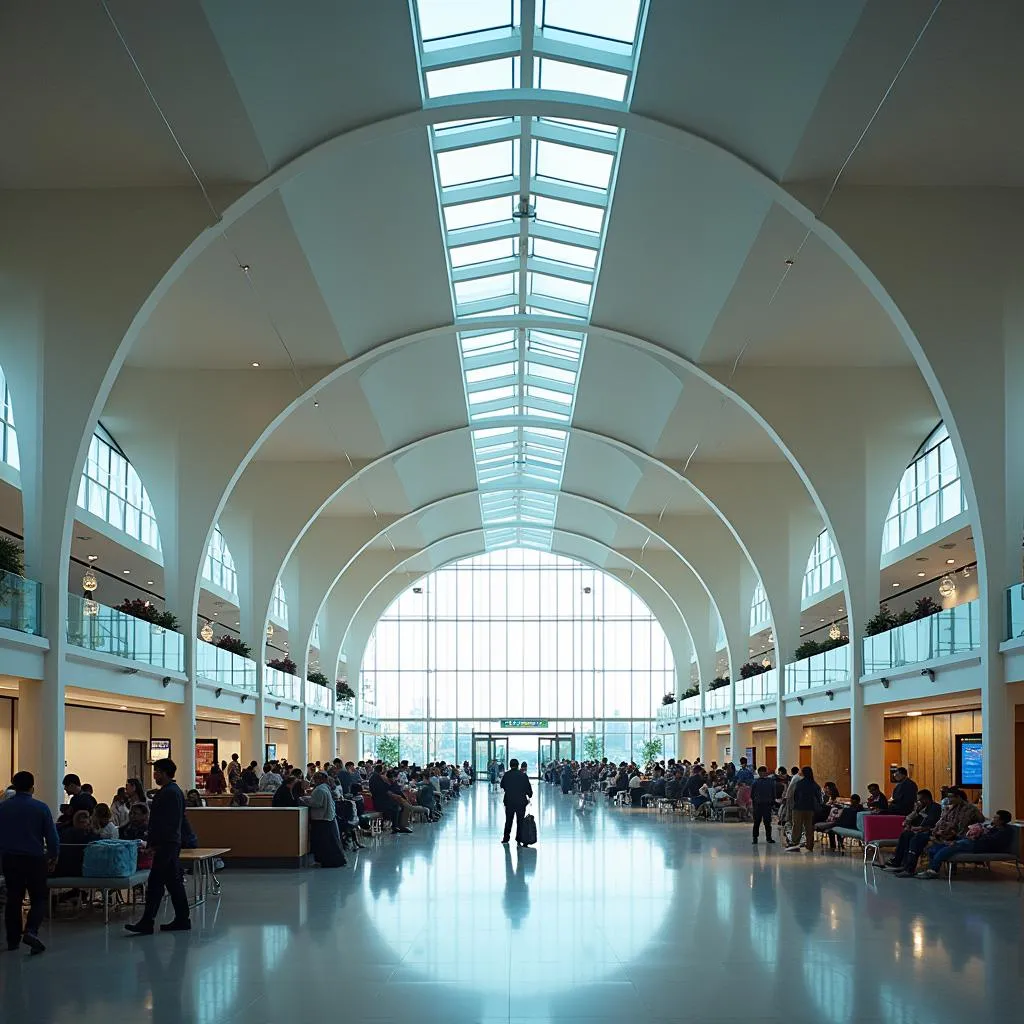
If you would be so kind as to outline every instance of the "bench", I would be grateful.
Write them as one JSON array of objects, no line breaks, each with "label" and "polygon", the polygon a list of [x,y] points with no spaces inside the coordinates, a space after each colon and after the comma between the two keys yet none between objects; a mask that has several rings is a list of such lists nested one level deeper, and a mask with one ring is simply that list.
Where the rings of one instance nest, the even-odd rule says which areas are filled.
[{"label": "bench", "polygon": [[863,811],[857,814],[857,828],[832,828],[832,834],[862,843],[865,863],[871,853],[871,864],[877,864],[882,848],[895,848],[903,829],[903,815],[881,815]]},{"label": "bench", "polygon": [[47,879],[47,886],[50,898],[50,917],[54,917],[54,903],[57,893],[62,890],[83,890],[89,893],[98,892],[102,893],[104,908],[104,923],[109,924],[109,911],[108,892],[133,892],[136,887],[143,885],[147,882],[150,872],[148,868],[139,870],[128,876],[112,877],[54,876]]},{"label": "bench", "polygon": [[992,863],[1002,862],[1015,864],[1018,880],[1021,880],[1021,849],[1023,826],[1015,824],[1013,841],[1009,851],[1002,853],[958,853],[949,858],[945,863],[947,867],[947,879],[951,881],[957,864],[984,864],[990,867]]}]

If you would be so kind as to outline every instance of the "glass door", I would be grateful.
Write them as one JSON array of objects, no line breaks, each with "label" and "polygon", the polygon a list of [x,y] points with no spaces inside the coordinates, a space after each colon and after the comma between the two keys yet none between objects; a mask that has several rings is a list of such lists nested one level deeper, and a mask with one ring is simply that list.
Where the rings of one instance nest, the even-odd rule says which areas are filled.
[{"label": "glass door", "polygon": [[538,762],[537,766],[539,771],[543,771],[546,766],[554,760],[554,742],[549,738],[543,737],[538,740]]},{"label": "glass door", "polygon": [[479,734],[473,733],[473,766],[479,776],[486,778],[491,761],[497,761],[500,771],[504,771],[508,764],[508,738],[504,736],[494,736],[487,734]]},{"label": "glass door", "polygon": [[575,761],[574,737],[570,735],[568,736],[559,736],[555,738],[554,743],[557,753],[557,759]]}]

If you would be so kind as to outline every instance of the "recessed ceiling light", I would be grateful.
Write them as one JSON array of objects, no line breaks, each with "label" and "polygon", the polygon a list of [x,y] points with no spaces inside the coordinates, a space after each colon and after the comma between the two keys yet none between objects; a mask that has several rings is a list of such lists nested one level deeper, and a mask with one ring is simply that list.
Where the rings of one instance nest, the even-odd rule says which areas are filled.
[{"label": "recessed ceiling light", "polygon": [[128,707],[123,705],[118,708],[123,711],[127,711],[128,709]]},{"label": "recessed ceiling light", "polygon": [[146,583],[150,586],[154,585],[154,581],[152,580],[147,580]]},{"label": "recessed ceiling light", "polygon": [[824,623],[826,619],[822,618],[821,617],[820,622]]},{"label": "recessed ceiling light", "polygon": [[919,717],[922,715],[922,711],[908,711],[907,714],[908,717]]},{"label": "recessed ceiling light", "polygon": [[946,565],[951,565],[955,564],[955,559],[950,558],[946,560]]},{"label": "recessed ceiling light", "polygon": [[900,584],[899,582],[893,582],[892,585],[892,587],[897,588],[901,585]]},{"label": "recessed ceiling light", "polygon": [[801,631],[805,629],[805,627],[801,625],[800,628]]},{"label": "recessed ceiling light", "polygon": [[236,622],[235,625],[237,628],[240,624],[240,622]]},{"label": "recessed ceiling light", "polygon": [[313,407],[315,408],[319,408],[319,403],[318,401],[314,401],[313,403]]},{"label": "recessed ceiling light", "polygon": [[250,365],[254,368],[259,368],[261,363],[257,361],[253,361]]},{"label": "recessed ceiling light", "polygon": [[126,575],[130,574],[131,570],[129,569],[124,569],[122,573]]},{"label": "recessed ceiling light", "polygon": [[250,265],[246,264],[239,264],[240,268],[244,273],[248,273],[250,270]]},{"label": "recessed ceiling light", "polygon": [[91,554],[87,556],[87,560],[90,562],[94,562],[94,561],[98,560],[99,556],[94,554]]},{"label": "recessed ceiling light", "polygon": [[917,574],[918,577],[925,577],[926,573],[923,571],[919,571]]}]

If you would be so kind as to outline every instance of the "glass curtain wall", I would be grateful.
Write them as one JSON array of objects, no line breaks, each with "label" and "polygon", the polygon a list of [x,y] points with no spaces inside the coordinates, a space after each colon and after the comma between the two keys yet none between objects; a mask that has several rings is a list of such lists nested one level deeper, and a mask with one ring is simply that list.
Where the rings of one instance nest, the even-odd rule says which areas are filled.
[{"label": "glass curtain wall", "polygon": [[[575,734],[577,758],[597,751],[613,760],[640,760],[642,744],[653,736],[654,714],[664,694],[675,691],[675,665],[665,633],[646,605],[619,580],[571,559],[535,550],[514,548],[496,551],[454,563],[421,579],[402,594],[378,622],[364,654],[361,673],[362,700],[376,706],[381,734],[399,738],[401,757],[416,761],[471,759],[472,733],[508,734],[501,719],[547,720],[537,732]],[[665,756],[674,756],[674,736],[662,737]]]}]

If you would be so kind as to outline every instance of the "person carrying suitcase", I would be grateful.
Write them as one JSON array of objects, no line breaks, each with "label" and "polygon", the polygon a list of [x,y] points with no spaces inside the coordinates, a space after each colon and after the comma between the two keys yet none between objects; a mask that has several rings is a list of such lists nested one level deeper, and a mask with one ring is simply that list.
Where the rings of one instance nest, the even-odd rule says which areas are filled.
[{"label": "person carrying suitcase", "polygon": [[523,819],[529,799],[533,796],[532,787],[528,776],[519,770],[519,761],[514,758],[509,761],[509,769],[502,777],[500,786],[504,794],[505,822],[502,844],[509,844],[513,819],[516,821],[516,839],[519,844],[522,838]]}]

